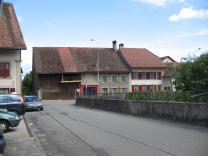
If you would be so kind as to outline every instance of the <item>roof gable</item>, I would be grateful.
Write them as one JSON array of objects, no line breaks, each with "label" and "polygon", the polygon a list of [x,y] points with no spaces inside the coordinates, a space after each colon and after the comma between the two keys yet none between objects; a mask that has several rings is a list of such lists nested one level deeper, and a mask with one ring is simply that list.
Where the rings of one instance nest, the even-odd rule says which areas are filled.
[{"label": "roof gable", "polygon": [[0,27],[0,48],[3,49],[19,49],[26,50],[26,46],[22,35],[18,21],[13,7],[12,3],[3,3],[1,16]]},{"label": "roof gable", "polygon": [[123,57],[126,61],[131,67],[132,68],[165,68],[168,67],[164,64],[162,62],[159,57],[152,53],[146,49],[142,48],[120,48],[120,51]]}]

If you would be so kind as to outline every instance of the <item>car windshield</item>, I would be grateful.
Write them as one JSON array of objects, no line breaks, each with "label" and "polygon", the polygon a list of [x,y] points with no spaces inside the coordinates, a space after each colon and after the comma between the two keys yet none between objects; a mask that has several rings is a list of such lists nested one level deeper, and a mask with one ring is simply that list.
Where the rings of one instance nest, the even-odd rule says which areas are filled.
[{"label": "car windshield", "polygon": [[39,101],[38,97],[26,97],[26,102],[30,102]]}]

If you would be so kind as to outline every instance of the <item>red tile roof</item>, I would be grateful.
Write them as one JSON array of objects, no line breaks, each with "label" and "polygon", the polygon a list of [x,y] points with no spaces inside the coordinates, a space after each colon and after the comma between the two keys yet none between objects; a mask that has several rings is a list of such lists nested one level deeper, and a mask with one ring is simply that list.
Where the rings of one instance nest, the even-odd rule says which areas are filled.
[{"label": "red tile roof", "polygon": [[160,58],[146,49],[142,48],[120,48],[120,51],[122,55],[127,62],[131,67],[132,68],[164,68],[168,67],[160,60]]},{"label": "red tile roof", "polygon": [[2,10],[0,25],[0,48],[3,49],[20,49],[25,50],[26,48],[26,47],[21,31],[16,15],[13,7],[12,3],[3,3]]},{"label": "red tile roof", "polygon": [[[36,68],[36,72],[39,73],[65,73],[86,72],[97,72],[98,69],[96,65],[97,64],[98,56],[98,49],[96,48],[92,48],[62,47],[34,47],[33,50],[33,58],[34,68]],[[124,72],[129,73],[130,71],[123,61],[122,60],[118,53],[115,53],[112,48],[100,48],[99,50],[100,72]]]},{"label": "red tile roof", "polygon": [[[115,53],[113,49],[111,48],[99,48],[99,66],[100,72],[130,72],[129,68],[126,65],[122,60],[118,53]],[[80,64],[85,72],[95,72],[99,69],[97,69],[98,55],[98,48],[71,48],[75,54]]]}]

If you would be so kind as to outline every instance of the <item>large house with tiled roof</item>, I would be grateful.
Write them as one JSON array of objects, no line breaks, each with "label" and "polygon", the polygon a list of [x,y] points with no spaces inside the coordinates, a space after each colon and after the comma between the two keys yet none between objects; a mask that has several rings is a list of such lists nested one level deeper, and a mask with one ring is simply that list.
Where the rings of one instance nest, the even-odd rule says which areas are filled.
[{"label": "large house with tiled roof", "polygon": [[124,48],[123,44],[121,44],[119,49],[119,53],[131,70],[131,74],[129,86],[131,92],[137,91],[138,92],[155,90],[154,91],[162,90],[163,86],[163,79],[162,81],[163,70],[168,67],[163,63],[162,62],[159,57],[154,54],[146,49],[142,48]]},{"label": "large house with tiled roof", "polygon": [[98,85],[98,48],[89,48],[67,47],[33,47],[33,85],[37,95],[42,99],[74,99],[75,95],[75,90],[79,88],[82,95],[98,95],[99,92],[101,95],[109,93],[115,94],[116,93],[124,93],[128,92],[129,88],[129,74],[131,71],[123,61],[118,53],[115,49],[111,48],[99,48],[99,88]]},{"label": "large house with tiled roof", "polygon": [[4,93],[17,92],[18,94],[22,94],[21,71],[22,73],[21,66],[21,50],[26,50],[26,46],[24,41],[20,27],[15,13],[12,3],[3,3],[1,7],[0,30],[0,93]]}]

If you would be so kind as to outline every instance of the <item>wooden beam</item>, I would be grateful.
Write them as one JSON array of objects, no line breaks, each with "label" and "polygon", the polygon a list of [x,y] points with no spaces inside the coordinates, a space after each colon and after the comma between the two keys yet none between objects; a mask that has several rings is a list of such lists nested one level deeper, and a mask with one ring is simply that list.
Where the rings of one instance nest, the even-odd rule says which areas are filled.
[{"label": "wooden beam", "polygon": [[81,82],[81,80],[75,80],[71,81],[59,81],[62,83],[74,83]]}]

